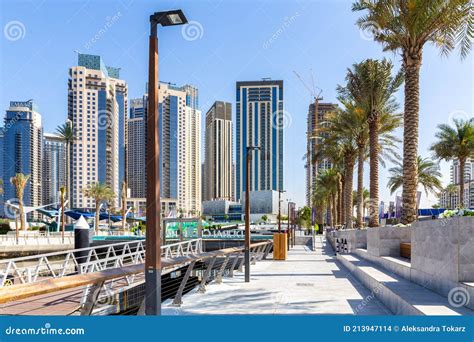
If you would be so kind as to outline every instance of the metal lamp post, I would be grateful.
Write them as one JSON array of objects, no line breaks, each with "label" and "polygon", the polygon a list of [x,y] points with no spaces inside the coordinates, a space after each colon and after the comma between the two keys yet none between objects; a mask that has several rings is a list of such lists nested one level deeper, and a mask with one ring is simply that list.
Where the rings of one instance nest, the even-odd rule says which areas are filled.
[{"label": "metal lamp post", "polygon": [[145,311],[146,315],[161,315],[161,221],[160,180],[159,166],[160,154],[159,134],[158,87],[158,46],[157,25],[170,26],[186,24],[187,20],[181,9],[171,11],[157,12],[150,16],[149,61],[149,75],[147,125],[147,162],[146,166],[147,178],[146,242],[145,277],[146,286],[145,293]]},{"label": "metal lamp post", "polygon": [[245,204],[245,249],[244,253],[245,269],[245,282],[250,282],[250,241],[251,243],[250,234],[250,195],[249,197],[250,189],[250,173],[251,155],[251,151],[256,150],[260,150],[260,147],[254,146],[247,146],[246,165],[246,181]]},{"label": "metal lamp post", "polygon": [[284,190],[278,190],[279,194],[279,198],[278,200],[279,204],[278,213],[278,232],[281,233],[281,193],[287,192]]}]

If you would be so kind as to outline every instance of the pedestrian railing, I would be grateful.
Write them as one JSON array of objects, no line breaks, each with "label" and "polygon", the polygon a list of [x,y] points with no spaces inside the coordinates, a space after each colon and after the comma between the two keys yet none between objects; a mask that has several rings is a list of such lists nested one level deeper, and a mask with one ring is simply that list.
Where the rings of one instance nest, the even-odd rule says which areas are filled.
[{"label": "pedestrian railing", "polygon": [[74,237],[73,233],[69,232],[65,232],[64,237],[64,243],[63,238],[60,232],[51,233],[39,232],[20,232],[17,240],[16,232],[7,232],[9,233],[0,235],[0,241],[2,246],[12,246],[16,245],[25,246],[50,245],[69,244],[74,244]]},{"label": "pedestrian railing", "polygon": [[[116,310],[130,306],[130,297],[134,297],[136,311],[143,312],[145,299],[144,280],[144,264],[142,260],[140,263],[123,265],[95,272],[71,275],[67,277],[57,277],[33,283],[27,283],[0,288],[0,304],[16,302],[29,299],[30,310],[34,312],[34,305],[45,305],[45,299],[41,298],[35,303],[35,297],[74,289],[83,290],[81,304],[77,307],[71,307],[71,314],[90,315],[103,314],[105,308]],[[173,246],[174,254],[169,253],[167,258],[162,259],[162,275],[169,275],[173,273],[177,281],[172,291],[162,287],[162,293],[166,292],[167,298],[173,298],[173,305],[180,306],[183,300],[183,294],[195,285],[199,286],[198,291],[204,293],[208,284],[214,280],[218,283],[222,282],[222,278],[226,276],[233,277],[236,270],[242,271],[244,260],[244,247],[237,247],[208,252],[202,252],[200,241],[193,241],[188,250],[186,242],[172,245],[181,245],[181,247]],[[270,252],[273,244],[271,240],[250,245],[250,256],[252,264],[265,258]],[[50,309],[49,314],[54,315],[54,305],[65,305],[54,298],[52,303],[48,303]],[[190,278],[198,279],[190,287]],[[136,281],[128,282],[132,278]]]},{"label": "pedestrian railing", "polygon": [[[145,254],[145,240],[130,241],[84,248],[16,258],[0,260],[0,287],[29,283],[32,283],[49,278],[58,278],[78,273],[83,274],[131,265],[139,264],[144,262]],[[202,252],[202,239],[195,239],[161,246],[161,253],[166,258],[170,258],[192,254],[196,254]]]}]

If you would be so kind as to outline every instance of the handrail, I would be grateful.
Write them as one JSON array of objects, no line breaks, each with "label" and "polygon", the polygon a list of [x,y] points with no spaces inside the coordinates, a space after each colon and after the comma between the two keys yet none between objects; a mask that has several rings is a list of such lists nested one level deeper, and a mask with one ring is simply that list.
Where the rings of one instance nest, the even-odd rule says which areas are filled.
[{"label": "handrail", "polygon": [[[33,283],[29,283],[5,287],[0,287],[0,304],[6,303],[12,301],[28,298],[44,294],[103,282],[144,272],[144,263],[132,265],[96,272],[72,275],[65,277],[47,279]],[[233,247],[225,249],[197,254],[172,258],[162,260],[162,270],[175,268],[193,261],[202,261],[243,251],[245,247]],[[273,243],[270,241],[251,244],[250,248],[261,247]]]},{"label": "handrail", "polygon": [[[139,264],[143,262],[145,257],[145,240],[134,240],[131,241],[100,245],[92,247],[62,251],[10,259],[0,260],[0,288],[17,280],[22,283],[36,283],[42,280],[41,277],[48,277],[57,278],[74,274],[78,271],[81,273],[89,273],[132,264]],[[193,253],[198,253],[202,251],[202,239],[194,239],[161,246],[162,255],[166,258],[177,256],[182,256]]]},{"label": "handrail", "polygon": [[[99,245],[91,247],[80,248],[76,249],[71,249],[63,251],[56,252],[52,252],[39,255],[35,255],[20,257],[12,259],[4,259],[0,260],[0,265],[13,261],[17,262],[20,261],[27,261],[32,259],[36,259],[40,257],[51,257],[55,256],[62,255],[69,253],[88,251],[92,249],[100,249],[125,245],[132,243],[138,243],[140,242],[145,243],[145,238],[140,240],[133,240],[129,241],[110,244]],[[168,244],[164,246],[169,246]]]}]

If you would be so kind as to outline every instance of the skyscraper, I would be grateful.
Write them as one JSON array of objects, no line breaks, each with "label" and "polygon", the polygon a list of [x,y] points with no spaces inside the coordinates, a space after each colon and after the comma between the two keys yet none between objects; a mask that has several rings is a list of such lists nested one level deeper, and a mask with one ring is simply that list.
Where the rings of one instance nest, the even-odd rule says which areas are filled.
[{"label": "skyscraper", "polygon": [[311,200],[316,184],[316,180],[318,173],[322,170],[329,169],[331,166],[330,162],[326,159],[316,161],[314,157],[317,152],[318,139],[322,137],[319,131],[321,124],[325,119],[326,114],[332,111],[336,108],[336,105],[331,103],[318,103],[317,108],[317,114],[316,111],[316,107],[315,103],[311,103],[309,107],[307,118],[307,156],[305,168],[306,168],[306,201],[308,206],[311,206]]},{"label": "skyscraper", "polygon": [[198,215],[201,211],[201,123],[201,112],[198,108],[198,89],[189,85],[181,87],[176,87],[169,84],[159,83],[159,102],[161,139],[160,143],[161,147],[161,193],[163,198],[178,198],[178,210],[187,215]]},{"label": "skyscraper", "polygon": [[221,199],[226,199],[230,200],[233,198],[232,169],[233,162],[232,139],[232,109],[230,103],[220,101],[216,101],[206,114],[205,141],[205,162],[204,171],[205,177],[203,177],[205,185],[204,200]]},{"label": "skyscraper", "polygon": [[[165,83],[159,83],[159,107],[160,115],[159,128],[161,132],[160,144],[161,148],[160,158],[161,172],[161,196],[163,200],[176,200],[178,210],[184,215],[197,215],[201,210],[201,160],[200,156],[201,150],[200,144],[201,138],[201,113],[198,108],[198,92],[196,88],[188,85],[178,87]],[[146,93],[142,98],[130,100],[130,117],[128,121],[128,183],[132,198],[144,198],[146,194],[146,122],[148,97]]]},{"label": "skyscraper", "polygon": [[43,138],[43,152],[42,195],[42,204],[59,203],[60,199],[59,192],[61,186],[66,186],[66,146],[63,140],[58,135],[49,133],[44,133]]},{"label": "skyscraper", "polygon": [[[450,167],[450,179],[452,184],[460,184],[461,180],[460,179],[461,174],[460,173],[460,164],[458,159],[454,159],[451,166]],[[465,163],[464,170],[464,181],[467,182],[474,180],[474,158],[467,158]]]},{"label": "skyscraper", "polygon": [[108,184],[119,197],[120,182],[125,178],[126,164],[126,121],[128,88],[126,82],[120,79],[119,68],[106,66],[100,56],[78,54],[78,66],[69,68],[68,93],[68,117],[72,121],[77,136],[72,145],[71,154],[71,202],[72,207],[94,207],[93,199],[85,197],[82,191],[88,184],[98,182]]},{"label": "skyscraper", "polygon": [[252,152],[252,176],[250,180],[250,191],[271,190],[283,190],[283,84],[282,80],[263,80],[257,81],[237,82],[236,89],[236,198],[240,199],[244,190],[245,192],[247,146],[260,146],[260,150]]},{"label": "skyscraper", "polygon": [[148,98],[146,94],[142,98],[132,99],[130,102],[130,116],[127,123],[128,144],[127,149],[127,184],[132,198],[146,198],[146,124],[147,102]]},{"label": "skyscraper", "polygon": [[17,196],[15,188],[10,182],[11,177],[18,173],[22,173],[31,176],[24,191],[24,206],[37,206],[41,205],[42,197],[42,185],[41,181],[42,177],[42,154],[43,132],[41,117],[36,106],[31,99],[28,101],[11,101],[4,120],[3,135],[3,140],[4,150],[2,155],[3,159],[4,199],[14,201]]}]

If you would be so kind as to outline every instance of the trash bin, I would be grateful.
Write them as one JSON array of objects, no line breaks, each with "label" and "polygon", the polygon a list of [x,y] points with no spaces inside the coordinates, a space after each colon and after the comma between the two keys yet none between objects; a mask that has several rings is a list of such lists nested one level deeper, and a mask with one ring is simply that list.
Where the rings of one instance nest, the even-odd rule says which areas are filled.
[{"label": "trash bin", "polygon": [[287,256],[287,234],[285,233],[275,233],[273,236],[274,243],[273,250],[273,259],[276,260],[286,260]]}]

